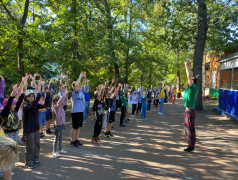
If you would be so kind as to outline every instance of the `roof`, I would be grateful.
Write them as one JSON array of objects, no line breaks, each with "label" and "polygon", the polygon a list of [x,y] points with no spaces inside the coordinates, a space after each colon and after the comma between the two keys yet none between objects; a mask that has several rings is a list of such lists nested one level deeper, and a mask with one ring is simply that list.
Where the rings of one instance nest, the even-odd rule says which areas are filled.
[{"label": "roof", "polygon": [[238,59],[238,51],[236,52],[231,54],[217,61],[217,62],[222,63],[227,62],[225,61],[230,61],[234,59]]}]

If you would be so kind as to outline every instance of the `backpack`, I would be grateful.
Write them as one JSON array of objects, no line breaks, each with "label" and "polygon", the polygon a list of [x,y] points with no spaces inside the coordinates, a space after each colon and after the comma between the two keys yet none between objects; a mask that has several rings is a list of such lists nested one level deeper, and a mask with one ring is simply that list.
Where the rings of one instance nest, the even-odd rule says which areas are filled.
[{"label": "backpack", "polygon": [[15,112],[11,112],[8,116],[7,118],[2,118],[2,123],[1,125],[2,129],[10,131],[13,130],[17,130],[19,127],[20,121],[18,119],[17,113]]}]

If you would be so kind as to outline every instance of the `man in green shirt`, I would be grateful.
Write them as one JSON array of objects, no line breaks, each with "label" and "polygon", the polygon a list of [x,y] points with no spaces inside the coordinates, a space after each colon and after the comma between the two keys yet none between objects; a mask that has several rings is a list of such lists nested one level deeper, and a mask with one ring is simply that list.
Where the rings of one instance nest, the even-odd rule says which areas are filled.
[{"label": "man in green shirt", "polygon": [[183,151],[191,152],[193,151],[196,143],[195,123],[196,113],[195,107],[196,97],[198,90],[197,85],[196,87],[197,80],[199,76],[192,76],[191,70],[190,70],[188,58],[185,63],[187,77],[188,79],[188,88],[185,90],[184,95],[185,116],[185,135],[188,142],[188,147]]}]

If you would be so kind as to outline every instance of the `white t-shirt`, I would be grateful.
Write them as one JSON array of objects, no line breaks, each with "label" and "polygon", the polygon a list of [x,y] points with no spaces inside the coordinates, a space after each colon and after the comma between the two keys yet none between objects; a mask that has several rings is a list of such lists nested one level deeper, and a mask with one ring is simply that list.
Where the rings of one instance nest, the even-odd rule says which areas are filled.
[{"label": "white t-shirt", "polygon": [[130,95],[128,95],[128,104],[132,104],[132,96]]},{"label": "white t-shirt", "polygon": [[132,104],[137,104],[138,102],[138,96],[134,94],[132,97],[132,102],[131,100]]}]

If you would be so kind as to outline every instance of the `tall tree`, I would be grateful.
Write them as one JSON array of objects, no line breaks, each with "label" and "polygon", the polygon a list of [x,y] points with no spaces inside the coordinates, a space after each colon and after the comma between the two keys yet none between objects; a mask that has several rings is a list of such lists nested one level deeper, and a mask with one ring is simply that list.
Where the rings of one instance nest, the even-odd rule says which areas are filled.
[{"label": "tall tree", "polygon": [[206,5],[205,0],[198,0],[198,32],[197,36],[195,49],[193,61],[193,73],[194,75],[198,75],[200,76],[197,83],[198,89],[198,94],[196,100],[196,107],[198,110],[202,110],[203,109],[202,98],[202,68],[203,56],[205,45],[206,38],[208,26],[207,25],[207,9]]}]

